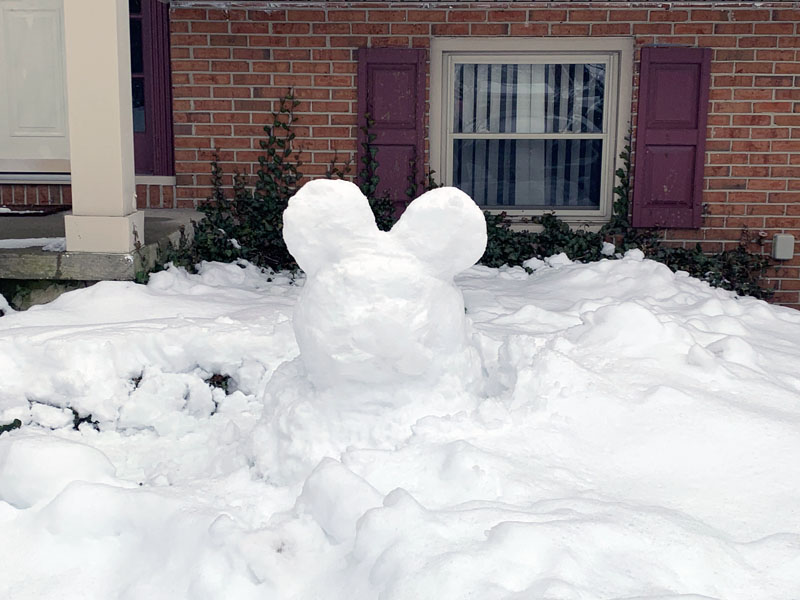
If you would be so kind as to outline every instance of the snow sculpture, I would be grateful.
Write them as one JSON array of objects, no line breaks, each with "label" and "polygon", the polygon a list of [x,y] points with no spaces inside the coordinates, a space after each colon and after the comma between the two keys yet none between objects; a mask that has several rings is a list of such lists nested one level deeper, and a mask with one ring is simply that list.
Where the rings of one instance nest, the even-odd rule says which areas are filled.
[{"label": "snow sculpture", "polygon": [[484,252],[487,239],[484,215],[468,195],[455,188],[438,188],[414,200],[390,232],[379,231],[367,200],[354,183],[338,180],[317,180],[306,183],[290,201],[284,215],[284,238],[288,248],[308,277],[295,310],[293,325],[301,356],[310,378],[317,387],[330,387],[346,382],[389,384],[408,380],[433,381],[445,373],[470,380],[474,379],[477,360],[474,350],[469,345],[463,298],[452,277],[473,265]]}]

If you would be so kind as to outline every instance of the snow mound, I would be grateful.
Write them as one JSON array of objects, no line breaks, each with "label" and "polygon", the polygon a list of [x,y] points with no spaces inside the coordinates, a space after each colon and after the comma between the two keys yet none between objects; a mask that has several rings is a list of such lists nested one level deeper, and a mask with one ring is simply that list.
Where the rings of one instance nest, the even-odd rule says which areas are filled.
[{"label": "snow mound", "polygon": [[[530,264],[532,269],[472,267],[455,277],[471,326],[467,341],[481,357],[481,385],[468,389],[451,373],[435,384],[408,375],[390,386],[356,382],[320,389],[310,383],[293,334],[292,313],[305,280],[241,265],[204,264],[197,275],[174,268],[154,276],[148,286],[110,282],[66,294],[52,304],[0,317],[0,425],[19,417],[23,427],[0,434],[0,596],[17,600],[76,600],[84,598],[207,600],[538,599],[557,600],[797,600],[800,587],[800,469],[800,313],[719,290],[630,252],[623,259],[580,264],[557,258]],[[72,410],[94,421],[73,429]]]},{"label": "snow mound", "polygon": [[57,495],[69,484],[74,481],[109,483],[114,482],[115,468],[106,456],[98,450],[84,444],[53,438],[41,433],[20,433],[13,436],[0,436],[0,500],[19,508],[27,508],[41,502],[49,501]]}]

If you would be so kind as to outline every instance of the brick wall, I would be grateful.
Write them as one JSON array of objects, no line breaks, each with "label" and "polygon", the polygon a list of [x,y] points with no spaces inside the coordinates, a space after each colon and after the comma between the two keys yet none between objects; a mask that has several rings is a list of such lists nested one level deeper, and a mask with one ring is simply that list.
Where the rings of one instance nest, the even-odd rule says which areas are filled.
[{"label": "brick wall", "polygon": [[0,205],[58,205],[71,204],[71,190],[69,185],[27,184],[0,184]]},{"label": "brick wall", "polygon": [[[300,124],[296,129],[306,175],[322,175],[334,155],[351,158],[356,149],[356,48],[367,46],[429,47],[432,36],[633,36],[637,50],[634,70],[638,71],[638,49],[648,43],[713,47],[711,104],[708,125],[704,200],[706,216],[701,230],[669,230],[665,238],[679,244],[700,242],[709,252],[735,246],[745,237],[751,249],[769,252],[773,233],[800,233],[800,2],[725,3],[681,2],[454,2],[440,5],[430,2],[283,2],[279,8],[264,9],[259,2],[234,2],[230,9],[202,8],[198,2],[172,0],[171,39],[177,188],[176,206],[193,206],[209,196],[209,162],[216,150],[225,169],[251,172],[259,152],[259,141],[278,99],[290,86],[301,103],[297,112]],[[777,302],[800,305],[800,256],[772,272]],[[638,76],[635,72],[632,114],[635,125]]]},{"label": "brick wall", "polygon": [[[48,185],[44,184],[0,184],[0,205],[16,204],[27,205],[72,205],[71,188],[69,184]],[[169,185],[152,185],[136,184],[137,208],[175,208],[175,186]]]}]

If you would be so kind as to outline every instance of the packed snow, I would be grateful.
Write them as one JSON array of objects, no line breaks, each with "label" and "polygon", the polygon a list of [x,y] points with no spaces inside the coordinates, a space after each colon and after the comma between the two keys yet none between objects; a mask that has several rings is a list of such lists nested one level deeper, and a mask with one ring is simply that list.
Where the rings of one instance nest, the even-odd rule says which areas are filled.
[{"label": "packed snow", "polygon": [[[110,281],[65,294],[52,303],[0,317],[0,425],[19,419],[23,427],[0,434],[0,599],[256,599],[329,600],[507,599],[788,600],[800,598],[800,313],[720,290],[629,251],[624,258],[577,265],[562,256],[511,268],[472,267],[454,278],[466,309],[467,345],[480,361],[481,373],[469,386],[452,378],[398,377],[389,385],[333,378],[319,386],[298,353],[292,314],[310,279],[263,272],[250,264],[203,263],[197,275],[175,268],[153,275],[148,285]],[[339,296],[329,306],[316,296],[317,310],[342,311]],[[386,330],[362,332],[385,341]]]},{"label": "packed snow", "polygon": [[49,238],[13,238],[0,240],[0,249],[18,249],[38,247],[45,251],[63,252],[66,248],[66,242],[64,237]]},{"label": "packed snow", "polygon": [[284,235],[288,248],[308,277],[293,315],[294,332],[305,368],[316,387],[335,387],[339,395],[344,385],[352,383],[372,384],[365,390],[372,395],[375,385],[397,385],[412,377],[417,383],[433,383],[447,375],[450,387],[460,382],[470,388],[480,376],[480,362],[476,351],[469,345],[463,297],[452,277],[475,264],[484,252],[487,240],[486,223],[482,212],[466,193],[452,187],[430,190],[412,202],[389,233],[378,230],[369,202],[356,185],[348,181],[320,179],[306,183],[290,201],[284,216]]}]

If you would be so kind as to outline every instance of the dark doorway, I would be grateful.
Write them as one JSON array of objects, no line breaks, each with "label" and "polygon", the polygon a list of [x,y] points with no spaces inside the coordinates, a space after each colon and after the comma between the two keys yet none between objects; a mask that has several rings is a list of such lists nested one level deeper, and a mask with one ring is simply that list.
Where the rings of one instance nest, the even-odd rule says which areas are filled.
[{"label": "dark doorway", "polygon": [[135,169],[137,175],[173,175],[172,121],[169,52],[169,5],[155,0],[129,0],[131,65]]}]

